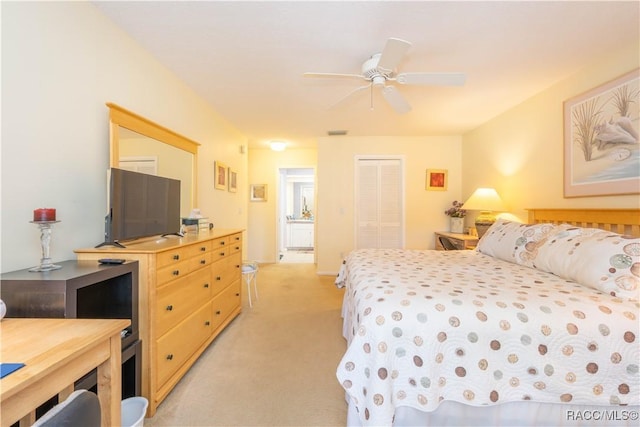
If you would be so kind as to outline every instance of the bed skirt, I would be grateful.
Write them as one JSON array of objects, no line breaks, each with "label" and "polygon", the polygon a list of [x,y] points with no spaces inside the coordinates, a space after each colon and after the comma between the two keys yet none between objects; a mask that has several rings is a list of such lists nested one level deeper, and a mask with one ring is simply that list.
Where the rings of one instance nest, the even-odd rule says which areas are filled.
[{"label": "bed skirt", "polygon": [[[453,401],[444,401],[439,406],[437,410],[429,413],[420,411],[410,407],[397,407],[393,426],[398,427],[440,426],[481,427],[491,426],[502,427],[528,426],[533,427],[554,426],[563,427],[638,427],[638,418],[640,411],[640,406],[603,406],[569,405],[521,401],[505,403],[500,405],[481,407],[476,407]],[[361,423],[354,405],[349,405],[347,419],[347,427],[361,427]]]}]

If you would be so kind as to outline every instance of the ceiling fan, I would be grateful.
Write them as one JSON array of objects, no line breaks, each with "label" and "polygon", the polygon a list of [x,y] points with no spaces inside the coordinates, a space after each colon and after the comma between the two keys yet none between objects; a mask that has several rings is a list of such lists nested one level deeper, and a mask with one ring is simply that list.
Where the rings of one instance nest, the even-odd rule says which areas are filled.
[{"label": "ceiling fan", "polygon": [[321,78],[345,78],[366,80],[367,84],[357,88],[338,101],[336,105],[356,93],[369,89],[371,98],[371,106],[373,110],[373,93],[374,87],[382,90],[383,97],[396,112],[403,114],[410,111],[411,107],[404,97],[392,84],[396,83],[402,85],[427,85],[450,86],[461,86],[465,83],[466,77],[464,73],[429,73],[425,72],[403,73],[397,73],[396,68],[411,46],[409,42],[396,38],[389,38],[382,52],[373,55],[362,64],[362,74],[328,73],[308,72],[304,73],[304,77]]}]

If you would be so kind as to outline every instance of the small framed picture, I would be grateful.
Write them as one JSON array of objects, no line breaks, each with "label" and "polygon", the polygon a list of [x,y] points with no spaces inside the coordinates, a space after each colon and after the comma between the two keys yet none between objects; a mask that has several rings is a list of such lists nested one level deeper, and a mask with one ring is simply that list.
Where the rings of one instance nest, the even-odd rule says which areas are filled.
[{"label": "small framed picture", "polygon": [[447,170],[441,169],[426,169],[426,185],[424,189],[434,191],[443,191],[447,190]]},{"label": "small framed picture", "polygon": [[224,163],[216,161],[215,164],[215,169],[214,186],[216,189],[225,190],[227,189],[227,167]]},{"label": "small framed picture", "polygon": [[255,202],[263,202],[267,201],[267,184],[254,184],[250,186],[250,201]]},{"label": "small framed picture", "polygon": [[228,172],[228,191],[231,192],[237,192],[237,172],[229,167]]}]

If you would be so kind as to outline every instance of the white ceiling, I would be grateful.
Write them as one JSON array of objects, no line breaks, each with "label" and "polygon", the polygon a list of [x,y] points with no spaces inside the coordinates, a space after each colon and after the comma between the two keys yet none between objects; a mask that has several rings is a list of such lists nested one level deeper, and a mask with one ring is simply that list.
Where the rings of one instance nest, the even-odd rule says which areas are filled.
[{"label": "white ceiling", "polygon": [[[312,146],[330,130],[347,130],[350,136],[385,135],[403,136],[458,135],[470,130],[588,65],[605,54],[640,37],[640,1],[566,1],[408,1],[198,1],[194,2],[132,1],[94,2],[101,10],[206,100],[248,138],[252,147],[264,146],[269,139],[285,139],[293,147]],[[373,54],[380,52],[389,36],[404,39],[413,45],[399,69],[403,72],[465,72],[467,83],[461,87],[397,86],[414,109],[405,115],[396,114],[379,95],[374,96],[371,111],[369,91],[365,91],[329,108],[363,82],[355,80],[304,79],[303,72],[360,73],[361,64]]]}]

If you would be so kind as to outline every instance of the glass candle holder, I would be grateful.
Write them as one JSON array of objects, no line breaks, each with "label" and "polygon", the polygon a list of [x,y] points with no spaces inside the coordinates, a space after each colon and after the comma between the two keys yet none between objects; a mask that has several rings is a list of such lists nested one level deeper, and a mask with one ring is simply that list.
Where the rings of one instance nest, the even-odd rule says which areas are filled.
[{"label": "glass candle holder", "polygon": [[60,222],[61,221],[30,221],[38,226],[41,232],[40,241],[41,239],[42,256],[40,265],[29,269],[30,272],[40,272],[60,269],[61,266],[53,264],[50,254],[50,244],[53,224]]}]

